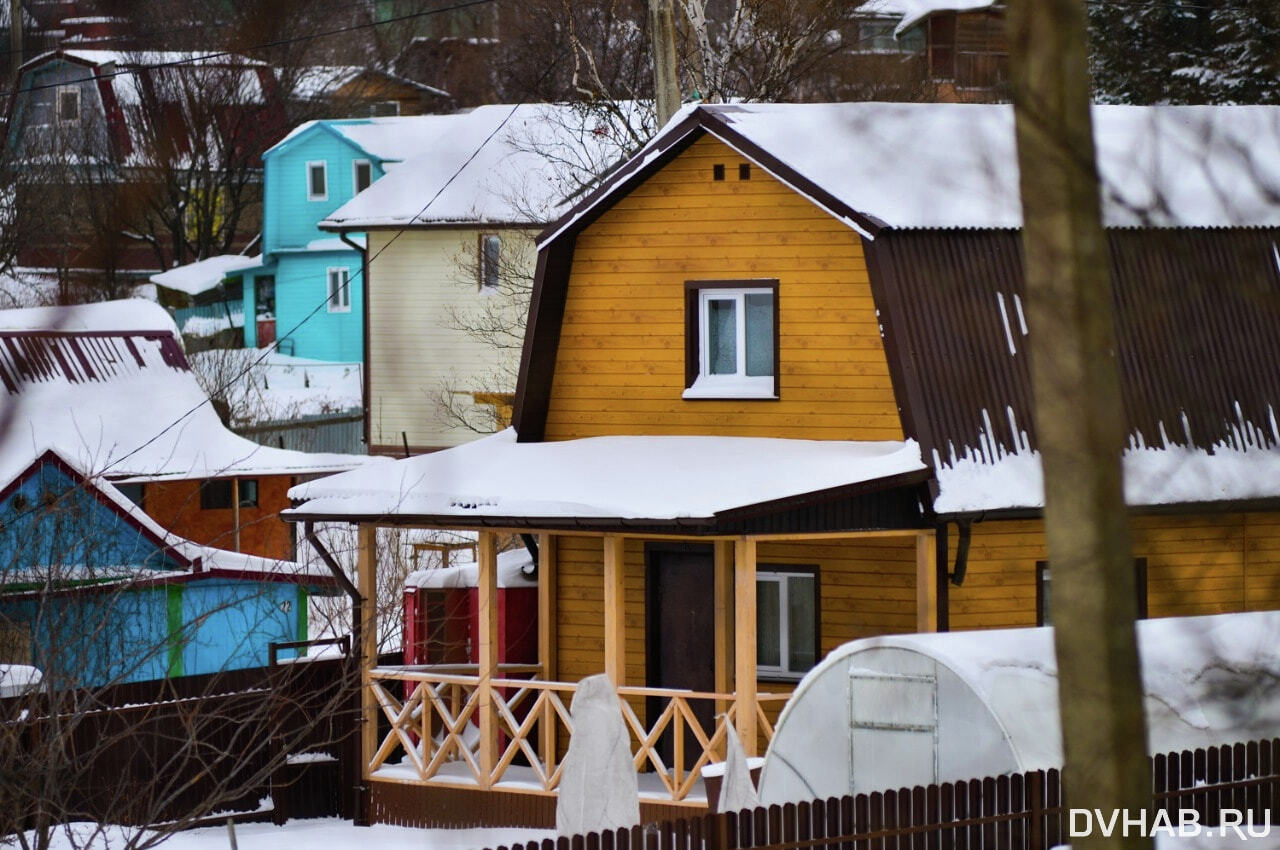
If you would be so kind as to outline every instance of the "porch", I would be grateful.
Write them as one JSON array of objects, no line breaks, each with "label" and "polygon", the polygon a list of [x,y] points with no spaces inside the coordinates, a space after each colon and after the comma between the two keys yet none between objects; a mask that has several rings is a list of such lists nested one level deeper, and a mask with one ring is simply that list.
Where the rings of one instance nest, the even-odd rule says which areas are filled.
[{"label": "porch", "polygon": [[[459,821],[494,822],[496,817],[524,825],[546,825],[554,820],[554,802],[573,729],[569,711],[579,676],[602,671],[617,685],[646,817],[659,818],[700,811],[709,805],[701,769],[723,761],[727,726],[732,723],[748,756],[762,756],[773,733],[773,723],[795,684],[761,680],[758,664],[757,569],[760,548],[782,543],[896,545],[915,555],[915,630],[936,629],[937,559],[933,530],[909,529],[723,536],[683,534],[540,531],[525,529],[480,529],[477,549],[478,663],[471,665],[376,666],[370,634],[365,634],[361,748],[364,784],[371,790],[373,819],[412,823],[423,806],[469,813]],[[705,589],[713,620],[711,645],[701,648],[713,657],[714,687],[708,690],[654,686],[651,670],[635,657],[637,642],[646,642],[644,606],[636,605],[636,544],[643,548],[695,545],[710,549],[713,579]],[[498,540],[505,535],[533,532],[537,539],[538,663],[522,665],[500,663],[497,653]],[[559,600],[574,601],[574,594],[558,591],[558,552],[581,558],[584,551],[598,553],[601,642],[581,637],[581,613],[557,610]],[[360,525],[359,589],[368,606],[377,573],[376,525]],[[594,669],[583,668],[582,654],[594,653]],[[576,655],[572,663],[557,658],[561,649]]]}]

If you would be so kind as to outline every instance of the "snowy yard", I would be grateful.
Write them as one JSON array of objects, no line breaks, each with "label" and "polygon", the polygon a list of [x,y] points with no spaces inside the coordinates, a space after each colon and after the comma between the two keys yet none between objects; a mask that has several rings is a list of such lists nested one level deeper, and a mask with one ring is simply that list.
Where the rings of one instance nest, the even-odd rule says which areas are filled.
[{"label": "snowy yard", "polygon": [[[521,829],[421,829],[378,824],[370,827],[358,827],[334,817],[291,821],[283,827],[265,823],[239,824],[234,828],[238,850],[275,850],[282,847],[312,847],[327,850],[366,850],[375,846],[380,850],[477,850],[552,836],[552,831]],[[95,836],[96,824],[74,824],[72,837],[60,831],[51,846],[51,850],[112,850],[123,846],[135,830],[119,827],[107,827]],[[159,845],[167,850],[225,850],[230,846],[228,831],[224,825],[177,833]],[[4,848],[17,845],[5,842]]]}]

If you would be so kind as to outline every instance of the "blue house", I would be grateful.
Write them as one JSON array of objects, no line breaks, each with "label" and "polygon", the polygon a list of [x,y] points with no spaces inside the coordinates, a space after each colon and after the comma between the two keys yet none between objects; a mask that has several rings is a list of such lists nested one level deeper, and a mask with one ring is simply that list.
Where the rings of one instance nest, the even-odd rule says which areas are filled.
[{"label": "blue house", "polygon": [[445,116],[395,117],[313,121],[302,124],[264,154],[264,203],[261,265],[243,270],[245,317],[258,316],[259,322],[245,320],[245,346],[264,346],[277,339],[284,354],[351,363],[363,359],[363,291],[361,268],[364,234],[336,235],[319,230],[317,224],[384,174],[388,165],[403,161],[445,130]]},{"label": "blue house", "polygon": [[270,643],[307,639],[308,595],[335,593],[333,577],[301,569],[295,564],[203,547],[168,533],[108,482],[90,479],[51,449],[19,472],[0,492],[0,663],[30,664],[43,671],[44,681],[53,687],[89,687],[266,665]]}]

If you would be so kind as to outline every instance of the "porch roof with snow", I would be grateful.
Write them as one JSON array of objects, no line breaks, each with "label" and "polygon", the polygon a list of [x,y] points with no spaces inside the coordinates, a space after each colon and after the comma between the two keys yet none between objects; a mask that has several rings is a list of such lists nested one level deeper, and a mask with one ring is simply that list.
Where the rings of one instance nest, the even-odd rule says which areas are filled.
[{"label": "porch roof with snow", "polygon": [[[770,518],[790,517],[774,530],[794,530],[808,522],[815,531],[919,526],[919,486],[929,475],[914,442],[860,442],[700,436],[614,436],[541,443],[519,443],[511,429],[461,446],[304,483],[289,492],[297,506],[281,516],[298,521],[332,520],[469,527],[585,528],[598,530],[659,528],[697,533],[744,533]],[[793,513],[826,506],[839,506],[822,516],[804,518]]]},{"label": "porch roof with snow", "polygon": [[306,453],[258,445],[229,431],[219,419],[190,369],[170,315],[153,302],[130,300],[62,308],[36,308],[0,311],[0,388],[3,392],[3,432],[0,436],[0,478],[9,480],[46,450],[53,450],[80,469],[114,480],[141,481],[271,475],[321,474],[354,468],[369,459],[362,456]]},{"label": "porch roof with snow", "polygon": [[261,255],[248,256],[242,255],[218,255],[180,266],[152,275],[149,279],[155,284],[194,296],[214,288],[223,282],[228,276],[260,266],[262,262]]}]

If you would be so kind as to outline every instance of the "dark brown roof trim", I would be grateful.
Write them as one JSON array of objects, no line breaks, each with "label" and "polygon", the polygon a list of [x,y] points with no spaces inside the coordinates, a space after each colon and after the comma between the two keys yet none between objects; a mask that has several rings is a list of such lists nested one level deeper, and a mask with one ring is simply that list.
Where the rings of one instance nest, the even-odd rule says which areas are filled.
[{"label": "dark brown roof trim", "polygon": [[513,407],[512,424],[516,431],[518,442],[541,442],[544,438],[555,364],[567,294],[568,279],[577,237],[570,236],[556,241],[539,251]]},{"label": "dark brown roof trim", "polygon": [[[1128,513],[1132,516],[1175,516],[1238,513],[1280,513],[1280,497],[1253,499],[1129,506]],[[963,521],[1023,520],[1043,518],[1043,508],[1023,507],[971,512],[956,512],[936,515],[939,523]]]},{"label": "dark brown roof trim", "polygon": [[927,468],[910,472],[814,491],[807,493],[739,507],[716,513],[715,518],[719,522],[744,520],[818,504],[906,487],[915,487],[932,479],[932,470]]},{"label": "dark brown roof trim", "polygon": [[408,230],[475,230],[479,229],[490,230],[526,230],[536,227],[545,227],[545,222],[517,222],[471,221],[469,222],[414,222],[374,225],[353,223],[347,224],[327,224],[323,222],[316,225],[321,231],[341,233],[396,232]]}]

